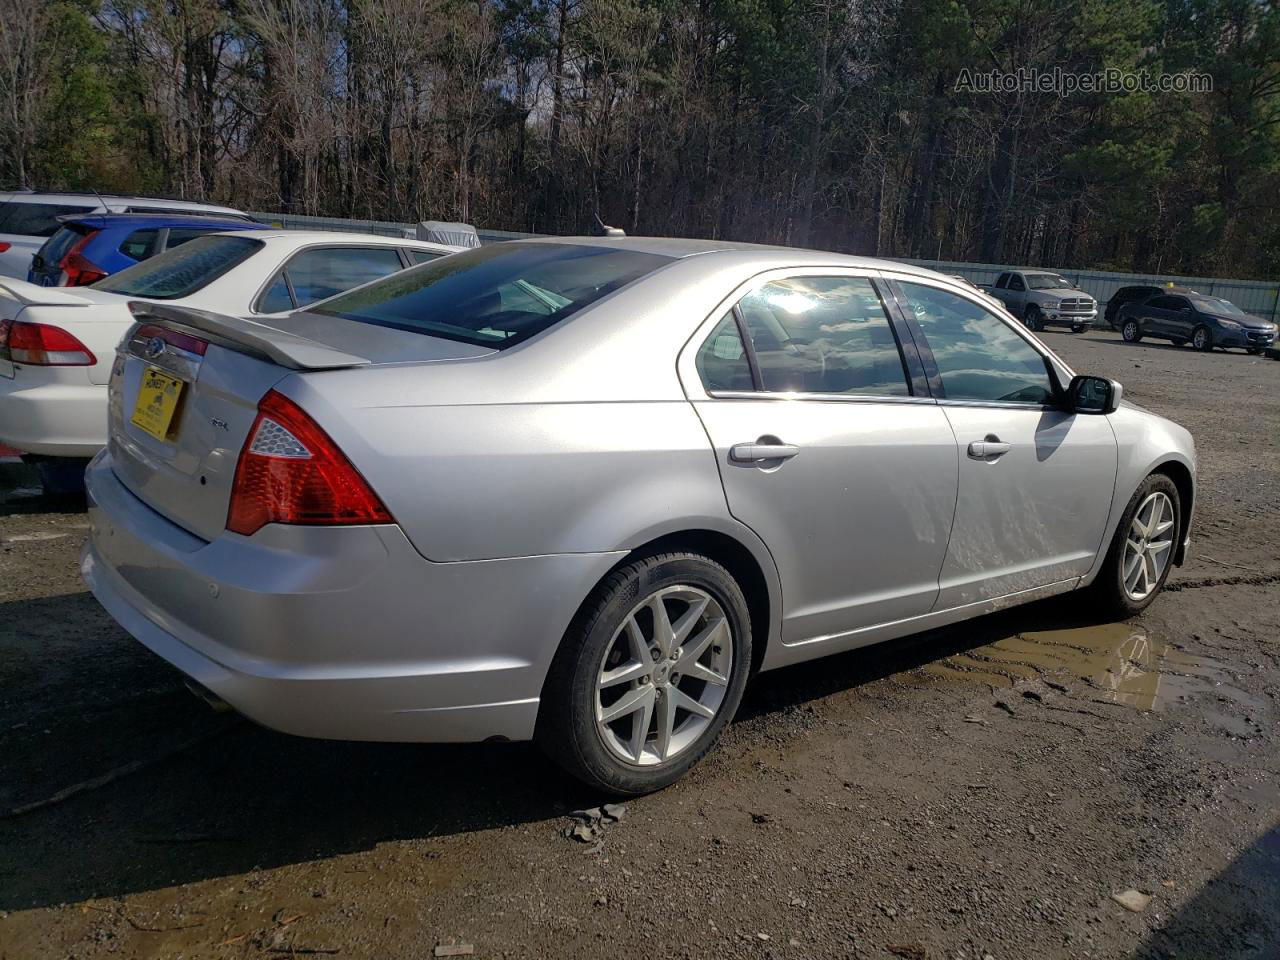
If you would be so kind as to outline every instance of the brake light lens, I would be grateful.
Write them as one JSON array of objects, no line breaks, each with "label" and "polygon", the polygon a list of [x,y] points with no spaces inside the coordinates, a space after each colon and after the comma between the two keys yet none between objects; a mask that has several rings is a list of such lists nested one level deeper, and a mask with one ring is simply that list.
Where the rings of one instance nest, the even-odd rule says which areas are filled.
[{"label": "brake light lens", "polygon": [[236,469],[226,529],[249,537],[267,523],[303,525],[341,525],[386,524],[395,521],[369,485],[328,435],[295,403],[273,390],[261,400],[257,417],[247,437]]},{"label": "brake light lens", "polygon": [[106,278],[107,273],[83,255],[82,250],[89,241],[98,231],[91,231],[78,241],[68,252],[59,265],[65,276],[65,286],[88,285]]},{"label": "brake light lens", "polygon": [[97,363],[95,355],[72,334],[56,326],[22,321],[6,321],[0,322],[0,359],[35,366],[91,366]]},{"label": "brake light lens", "polygon": [[0,242],[0,253],[4,253],[8,251],[11,247],[11,243],[7,242]]}]

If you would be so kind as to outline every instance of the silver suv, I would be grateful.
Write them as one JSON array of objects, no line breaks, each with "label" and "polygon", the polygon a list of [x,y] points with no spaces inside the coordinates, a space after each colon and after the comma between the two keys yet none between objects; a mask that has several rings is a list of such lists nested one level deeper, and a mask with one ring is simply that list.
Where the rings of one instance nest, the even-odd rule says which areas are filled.
[{"label": "silver suv", "polygon": [[26,280],[32,257],[60,226],[59,217],[103,213],[183,213],[236,215],[249,219],[246,213],[228,207],[188,201],[137,197],[105,196],[94,193],[45,193],[24,190],[13,192],[0,192],[0,275]]}]

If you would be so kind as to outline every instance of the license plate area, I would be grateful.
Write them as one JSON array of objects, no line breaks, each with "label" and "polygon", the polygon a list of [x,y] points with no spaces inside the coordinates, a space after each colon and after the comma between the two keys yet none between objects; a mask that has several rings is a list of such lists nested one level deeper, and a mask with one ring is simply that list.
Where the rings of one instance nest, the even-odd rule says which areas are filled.
[{"label": "license plate area", "polygon": [[135,399],[131,423],[145,433],[162,442],[169,442],[176,438],[180,410],[186,384],[183,380],[151,365],[143,373]]}]

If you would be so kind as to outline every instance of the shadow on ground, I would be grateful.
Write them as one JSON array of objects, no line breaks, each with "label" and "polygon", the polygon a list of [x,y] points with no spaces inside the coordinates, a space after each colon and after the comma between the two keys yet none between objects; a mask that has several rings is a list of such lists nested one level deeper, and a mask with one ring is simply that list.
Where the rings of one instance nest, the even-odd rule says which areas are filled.
[{"label": "shadow on ground", "polygon": [[[556,771],[533,746],[522,744],[440,746],[309,741],[274,733],[227,714],[217,715],[183,690],[177,675],[122,634],[84,593],[41,600],[39,619],[51,632],[81,630],[64,671],[50,677],[46,664],[0,661],[0,749],[6,772],[0,779],[0,909],[20,909],[130,893],[361,851],[387,840],[424,839],[553,818],[602,800]],[[1019,632],[1085,625],[1080,603],[1057,600],[1034,604],[921,636],[767,674],[750,688],[738,722],[878,680]],[[96,789],[18,817],[5,812],[139,760],[163,759]],[[14,617],[29,615],[30,603],[0,604],[0,629],[17,637]],[[40,682],[17,683],[24,670]],[[24,686],[39,703],[22,702]]]},{"label": "shadow on ground", "polygon": [[1273,939],[1280,902],[1280,824],[1259,839],[1224,871],[1213,879],[1180,910],[1156,931],[1132,956],[1132,960],[1172,960],[1177,957],[1200,956],[1199,948],[1204,944],[1214,943],[1214,960],[1280,960],[1280,943]]}]

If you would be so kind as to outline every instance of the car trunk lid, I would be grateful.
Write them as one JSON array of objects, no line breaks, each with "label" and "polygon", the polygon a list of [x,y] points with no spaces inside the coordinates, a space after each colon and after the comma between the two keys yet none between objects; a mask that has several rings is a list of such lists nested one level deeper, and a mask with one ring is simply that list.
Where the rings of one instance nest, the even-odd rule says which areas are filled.
[{"label": "car trunk lid", "polygon": [[133,301],[130,305],[138,324],[123,340],[112,372],[109,409],[110,431],[109,448],[115,473],[133,494],[170,520],[207,541],[219,536],[226,528],[237,463],[257,416],[259,403],[270,390],[296,373],[317,373],[378,364],[473,358],[490,353],[487,349],[380,327],[363,341],[348,328],[369,329],[339,318],[321,317],[313,325],[306,314],[271,319],[270,324],[183,307]]}]

